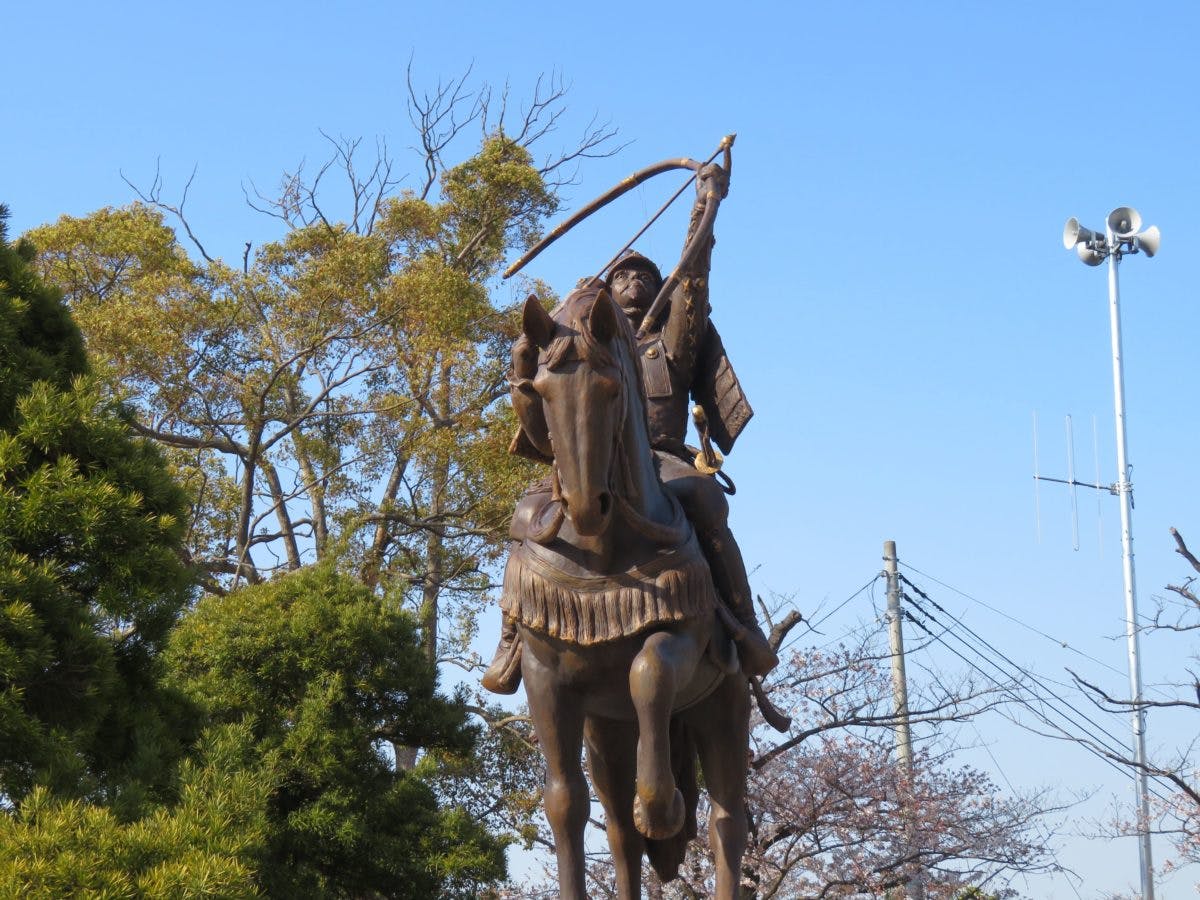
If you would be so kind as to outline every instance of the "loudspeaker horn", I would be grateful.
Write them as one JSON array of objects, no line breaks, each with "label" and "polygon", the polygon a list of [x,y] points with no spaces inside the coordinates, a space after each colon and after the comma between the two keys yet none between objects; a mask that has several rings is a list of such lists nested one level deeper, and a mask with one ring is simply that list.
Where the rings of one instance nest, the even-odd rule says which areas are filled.
[{"label": "loudspeaker horn", "polygon": [[1106,254],[1091,248],[1085,243],[1080,243],[1075,246],[1077,254],[1082,262],[1089,266],[1098,266],[1104,261]]},{"label": "loudspeaker horn", "polygon": [[1065,249],[1070,249],[1079,243],[1095,241],[1101,236],[1082,226],[1075,217],[1071,217],[1066,222],[1063,233],[1063,244]]},{"label": "loudspeaker horn", "polygon": [[1121,238],[1129,238],[1134,236],[1141,227],[1141,218],[1137,210],[1130,207],[1120,207],[1113,210],[1107,218],[1107,226],[1114,235]]},{"label": "loudspeaker horn", "polygon": [[1160,232],[1157,226],[1151,226],[1136,236],[1137,248],[1148,257],[1153,257],[1158,251],[1160,244]]}]

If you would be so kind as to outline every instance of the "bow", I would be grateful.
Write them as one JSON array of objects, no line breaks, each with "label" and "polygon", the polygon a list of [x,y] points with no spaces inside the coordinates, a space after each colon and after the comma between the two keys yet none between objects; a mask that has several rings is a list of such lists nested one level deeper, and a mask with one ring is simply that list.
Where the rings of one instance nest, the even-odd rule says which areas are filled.
[{"label": "bow", "polygon": [[[737,134],[729,134],[722,139],[718,147],[708,159],[702,162],[687,158],[666,159],[647,167],[629,176],[558,225],[503,273],[505,280],[515,274],[551,244],[584,219],[647,180],[665,172],[688,168],[693,173],[626,244],[604,265],[595,278],[600,278],[665,211],[696,178],[700,170],[723,152],[726,174],[732,173],[731,149]],[[657,296],[645,314],[638,336],[642,337],[650,329],[672,291],[681,279],[683,273],[694,261],[711,229],[721,198],[715,191],[707,193],[705,209],[700,221],[671,274],[663,283]]]}]

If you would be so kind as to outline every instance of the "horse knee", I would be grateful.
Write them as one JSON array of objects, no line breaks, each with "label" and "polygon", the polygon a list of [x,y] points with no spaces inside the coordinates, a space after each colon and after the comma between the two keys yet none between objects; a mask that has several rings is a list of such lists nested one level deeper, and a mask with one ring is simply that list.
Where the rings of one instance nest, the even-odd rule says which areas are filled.
[{"label": "horse knee", "polygon": [[552,820],[574,820],[586,815],[590,800],[584,775],[580,772],[567,775],[549,775],[544,784],[544,800],[547,816]]},{"label": "horse knee", "polygon": [[630,670],[629,678],[631,694],[636,704],[660,696],[665,692],[674,692],[674,672],[661,654],[643,652],[635,658]]},{"label": "horse knee", "polygon": [[675,636],[663,631],[648,636],[642,648],[632,662],[629,676],[631,692],[636,703],[640,700],[675,692],[677,654],[675,646]]}]

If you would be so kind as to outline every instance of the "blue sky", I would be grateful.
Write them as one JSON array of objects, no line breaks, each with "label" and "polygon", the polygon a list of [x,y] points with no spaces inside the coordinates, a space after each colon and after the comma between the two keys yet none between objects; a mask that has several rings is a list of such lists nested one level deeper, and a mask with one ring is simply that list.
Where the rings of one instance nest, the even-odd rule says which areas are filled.
[{"label": "blue sky", "polygon": [[[403,75],[410,58],[417,82],[430,87],[473,66],[473,83],[510,81],[514,98],[527,98],[539,73],[559,72],[572,85],[559,140],[569,144],[595,113],[631,144],[616,157],[585,164],[567,205],[583,203],[635,169],[667,156],[707,156],[725,132],[738,132],[731,194],[721,209],[712,281],[713,313],[757,413],[727,466],[739,485],[732,518],[759,591],[790,596],[803,611],[842,601],[879,569],[882,540],[896,539],[902,560],[1120,669],[1125,662],[1117,505],[1104,494],[1101,543],[1093,493],[1079,494],[1081,549],[1073,552],[1066,491],[1043,485],[1039,544],[1032,481],[1032,414],[1039,413],[1042,473],[1065,475],[1064,414],[1074,415],[1078,474],[1093,479],[1092,415],[1096,416],[1102,483],[1116,480],[1105,278],[1061,249],[1062,222],[1073,214],[1095,229],[1113,206],[1133,205],[1164,234],[1160,256],[1128,258],[1122,270],[1129,442],[1137,504],[1134,526],[1141,608],[1185,573],[1166,529],[1173,524],[1200,545],[1200,476],[1192,456],[1200,434],[1191,402],[1200,311],[1186,266],[1200,242],[1196,44],[1200,13],[1193,4],[880,3],[670,5],[611,3],[587,11],[537,4],[280,3],[118,4],[19,5],[5,12],[5,134],[0,142],[0,199],[12,206],[12,231],[134,199],[119,173],[148,185],[159,159],[168,197],[197,169],[187,209],[210,252],[238,260],[243,244],[277,238],[276,224],[244,207],[242,184],[273,188],[281,172],[327,153],[319,132],[386,140],[403,165],[410,140]],[[1096,792],[1081,820],[1128,794],[1126,782],[1073,749],[1032,738],[999,719],[978,726],[993,755],[970,759],[1021,786]],[[676,186],[667,175],[634,192],[548,250],[527,271],[563,290],[601,265]],[[1091,898],[1137,883],[1133,844],[1067,836],[1063,860],[1083,876],[1078,895]],[[1073,659],[1059,646],[943,589],[978,631],[1025,663],[1059,679]],[[1186,640],[1146,639],[1146,681],[1185,677]],[[639,247],[667,266],[680,252],[683,225],[671,215]],[[1151,718],[1150,746],[1167,750],[1195,736],[1196,727]],[[1015,885],[1034,897],[1072,898],[1077,892],[1061,878]],[[829,623],[828,636],[874,614],[861,598]],[[1159,886],[1160,899],[1193,894],[1186,872]],[[1120,692],[1123,678],[1098,667],[1090,674]]]}]

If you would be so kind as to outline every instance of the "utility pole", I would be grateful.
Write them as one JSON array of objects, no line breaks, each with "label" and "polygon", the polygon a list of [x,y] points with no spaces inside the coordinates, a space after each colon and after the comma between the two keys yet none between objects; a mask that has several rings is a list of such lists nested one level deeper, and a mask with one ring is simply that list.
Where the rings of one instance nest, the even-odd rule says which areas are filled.
[{"label": "utility pole", "polygon": [[[896,747],[899,765],[905,779],[912,785],[914,778],[913,755],[908,703],[903,638],[897,553],[895,541],[884,541],[883,550],[884,569],[887,585],[887,608],[896,729]],[[917,876],[907,884],[905,894],[913,900],[925,900],[923,877]],[[905,810],[906,828],[911,848],[911,823]]]}]

